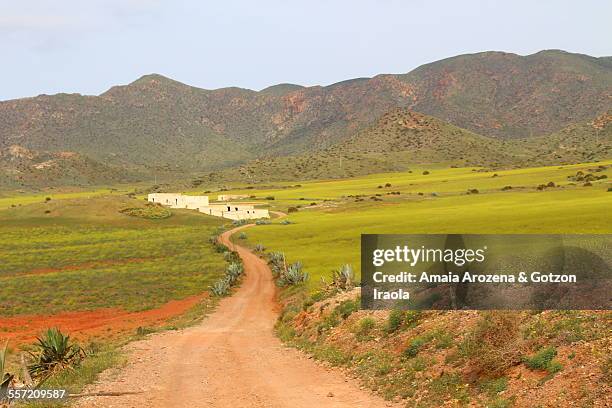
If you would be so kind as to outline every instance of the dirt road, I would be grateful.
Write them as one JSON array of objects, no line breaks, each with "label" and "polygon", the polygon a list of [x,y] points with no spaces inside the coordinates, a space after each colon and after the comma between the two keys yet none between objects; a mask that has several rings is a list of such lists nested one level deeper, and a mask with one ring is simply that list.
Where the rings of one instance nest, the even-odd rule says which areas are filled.
[{"label": "dirt road", "polygon": [[[86,392],[123,392],[132,394],[101,397],[85,397],[79,400],[79,407],[187,407],[191,408],[202,407],[289,407],[293,408],[344,407],[383,407],[391,404],[359,388],[359,384],[335,370],[328,369],[309,359],[299,351],[283,346],[273,333],[273,327],[277,317],[274,300],[275,286],[266,263],[244,247],[235,246],[244,263],[246,276],[241,286],[233,296],[223,299],[215,312],[198,325],[184,330],[153,335],[142,341],[132,343],[127,367],[118,372],[104,372],[100,381],[89,388]],[[240,227],[222,234],[221,241],[232,248],[229,238],[231,234],[245,227]]]}]

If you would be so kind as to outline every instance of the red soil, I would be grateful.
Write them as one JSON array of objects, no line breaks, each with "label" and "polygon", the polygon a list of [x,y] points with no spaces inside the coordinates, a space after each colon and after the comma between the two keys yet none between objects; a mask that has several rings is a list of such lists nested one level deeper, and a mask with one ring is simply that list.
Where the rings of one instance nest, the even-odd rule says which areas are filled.
[{"label": "red soil", "polygon": [[72,337],[79,339],[85,339],[102,336],[109,337],[119,333],[133,330],[140,327],[161,325],[169,319],[181,315],[194,306],[209,294],[205,293],[180,300],[171,301],[159,308],[138,312],[130,312],[117,308],[106,308],[89,311],[68,312],[52,315],[24,315],[0,318],[0,344],[8,339],[12,347],[21,344],[31,342],[44,330],[51,327],[58,327],[64,332],[70,333]]}]

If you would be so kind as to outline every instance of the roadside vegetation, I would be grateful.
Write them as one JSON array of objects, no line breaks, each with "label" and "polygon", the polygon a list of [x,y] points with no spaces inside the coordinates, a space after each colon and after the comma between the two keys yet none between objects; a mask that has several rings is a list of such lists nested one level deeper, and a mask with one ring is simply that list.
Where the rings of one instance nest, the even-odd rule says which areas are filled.
[{"label": "roadside vegetation", "polygon": [[[242,275],[242,266],[236,254],[227,250],[219,251],[204,238],[219,231],[223,221],[188,211],[173,211],[171,217],[164,214],[170,210],[125,196],[105,196],[86,199],[81,198],[51,199],[36,204],[13,207],[0,212],[1,252],[0,281],[0,302],[3,312],[0,322],[0,339],[9,337],[10,341],[2,343],[0,374],[8,383],[29,387],[68,388],[69,393],[78,393],[102,371],[123,363],[121,347],[128,342],[158,331],[182,328],[202,319],[217,304],[215,299],[204,295],[217,278],[230,274]],[[62,406],[63,403],[34,403],[27,406]]]},{"label": "roadside vegetation", "polygon": [[[607,233],[612,220],[606,210],[612,199],[607,192],[609,168],[591,164],[570,168],[556,167],[488,172],[469,172],[464,169],[430,170],[426,177],[419,172],[349,180],[306,183],[300,188],[271,191],[284,206],[302,196],[324,202],[315,208],[300,207],[287,218],[292,223],[286,226],[277,221],[252,228],[244,241],[266,245],[273,275],[278,276],[277,266],[299,261],[311,276],[303,285],[283,287],[280,297],[284,307],[276,327],[278,336],[287,343],[301,349],[327,364],[341,367],[360,379],[365,385],[388,399],[407,402],[407,406],[429,407],[469,405],[495,407],[530,406],[534,400],[551,403],[562,395],[563,400],[575,400],[586,406],[609,396],[609,359],[607,355],[612,318],[609,312],[571,311],[520,312],[436,311],[360,311],[359,291],[352,289],[359,281],[359,234],[364,233],[518,233]],[[576,175],[593,174],[588,187],[575,182]],[[369,199],[369,190],[378,191],[382,204]],[[386,194],[386,189],[400,194]]]}]

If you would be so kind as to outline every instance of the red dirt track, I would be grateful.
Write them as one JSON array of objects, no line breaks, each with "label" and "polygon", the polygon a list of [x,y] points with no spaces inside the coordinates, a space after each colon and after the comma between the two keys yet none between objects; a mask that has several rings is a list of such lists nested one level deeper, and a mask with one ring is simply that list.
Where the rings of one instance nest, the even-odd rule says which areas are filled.
[{"label": "red dirt track", "polygon": [[24,343],[33,341],[42,331],[50,327],[56,327],[76,338],[83,339],[99,336],[106,336],[135,329],[140,326],[152,326],[162,324],[169,319],[183,314],[207,296],[206,293],[179,300],[171,301],[159,308],[138,312],[130,312],[116,308],[107,308],[88,311],[67,312],[53,315],[28,315],[0,318],[0,341],[8,339],[12,347]]}]

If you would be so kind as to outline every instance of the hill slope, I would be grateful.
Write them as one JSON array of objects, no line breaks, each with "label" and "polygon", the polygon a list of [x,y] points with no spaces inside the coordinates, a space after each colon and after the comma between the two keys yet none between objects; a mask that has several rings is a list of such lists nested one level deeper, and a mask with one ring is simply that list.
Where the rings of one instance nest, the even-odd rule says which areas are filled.
[{"label": "hill slope", "polygon": [[144,177],[136,171],[128,171],[124,168],[106,165],[74,152],[48,152],[34,151],[17,145],[13,145],[0,150],[0,188],[14,189],[25,187],[44,187],[74,185],[100,185],[136,181]]},{"label": "hill slope", "polygon": [[603,114],[592,120],[570,125],[559,131],[548,135],[525,139],[517,140],[516,145],[534,152],[533,162],[542,164],[549,163],[572,163],[600,161],[612,157],[612,111]]},{"label": "hill slope", "polygon": [[0,102],[0,149],[16,145],[32,150],[53,152],[72,151],[113,166],[131,167],[150,175],[169,170],[188,172],[218,169],[243,163],[259,157],[307,153],[324,150],[353,136],[390,110],[400,107],[435,116],[452,124],[479,134],[500,138],[536,135],[557,131],[570,124],[587,120],[609,109],[612,92],[612,68],[608,58],[597,58],[558,51],[546,51],[528,56],[493,52],[458,56],[422,66],[407,74],[354,79],[327,86],[304,87],[288,84],[272,86],[259,92],[236,88],[205,90],[189,86],[158,75],[147,75],[128,85],[114,87],[99,96],[88,96],[60,94]]}]

